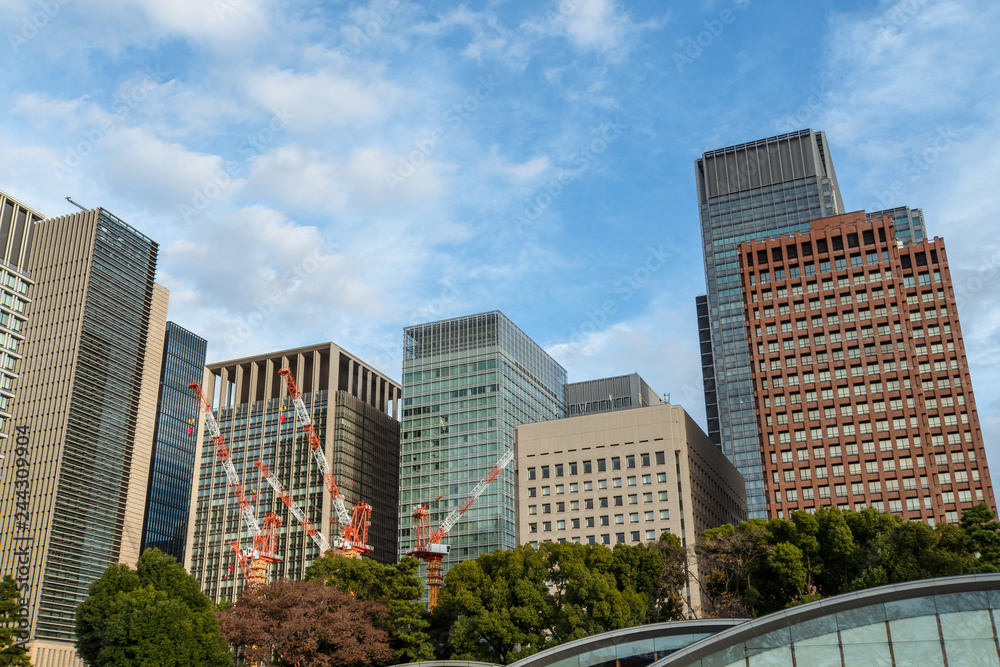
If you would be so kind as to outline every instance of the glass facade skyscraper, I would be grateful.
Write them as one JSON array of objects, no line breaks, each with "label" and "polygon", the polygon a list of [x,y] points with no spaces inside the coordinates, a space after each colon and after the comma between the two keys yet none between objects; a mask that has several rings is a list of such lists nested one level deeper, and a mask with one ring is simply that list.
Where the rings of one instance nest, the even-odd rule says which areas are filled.
[{"label": "glass facade skyscraper", "polygon": [[[413,506],[430,502],[429,518],[435,530],[514,442],[515,428],[521,424],[565,417],[566,370],[499,311],[495,311],[404,328],[403,345],[403,418],[400,469],[399,550],[400,556],[413,549],[416,537],[411,517]],[[517,545],[514,470],[508,465],[443,540],[452,547],[443,567],[498,549],[510,549]]]},{"label": "glass facade skyscraper", "polygon": [[31,647],[34,664],[70,664],[75,660],[74,617],[75,607],[88,596],[88,587],[110,564],[136,562],[140,548],[168,294],[166,290],[154,282],[158,245],[103,208],[36,222],[28,268],[34,280],[30,317],[25,328],[25,348],[10,432],[21,452],[15,461],[5,460],[0,477],[6,490],[16,478],[27,497],[26,508],[5,502],[0,519],[0,571],[23,571],[22,589],[30,619]]},{"label": "glass facade skyscraper", "polygon": [[[706,409],[709,416],[709,434],[746,479],[749,517],[766,519],[767,511],[743,303],[737,245],[743,241],[809,230],[809,221],[845,212],[825,133],[804,130],[703,153],[695,165],[708,298],[699,303],[705,314],[699,316],[700,329],[707,322],[707,333],[700,338],[711,341],[712,380],[706,375]],[[703,352],[703,366],[709,363]]]},{"label": "glass facade skyscraper", "polygon": [[204,371],[207,341],[173,322],[167,321],[160,378],[153,454],[148,486],[142,548],[157,548],[183,562],[197,436],[193,431],[189,434],[189,420],[198,413],[198,403],[187,384],[193,380],[200,379]]}]

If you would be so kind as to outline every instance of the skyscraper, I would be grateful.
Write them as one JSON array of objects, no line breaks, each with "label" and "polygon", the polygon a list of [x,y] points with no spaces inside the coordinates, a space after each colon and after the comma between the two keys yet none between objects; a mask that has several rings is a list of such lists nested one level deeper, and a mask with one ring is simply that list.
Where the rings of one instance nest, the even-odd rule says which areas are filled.
[{"label": "skyscraper", "polygon": [[889,216],[869,220],[862,211],[812,222],[809,230],[781,238],[743,242],[739,246],[760,435],[765,453],[765,484],[772,516],[788,516],[790,511],[830,506],[856,510],[869,505],[917,521],[958,523],[962,510],[985,501],[995,512],[995,503],[944,243],[939,237],[914,244],[902,241]]},{"label": "skyscraper", "polygon": [[[282,519],[276,549],[281,561],[270,566],[270,578],[302,579],[309,564],[321,554],[319,548],[276,495],[255,466],[257,459],[266,464],[317,528],[328,540],[337,530],[333,505],[279,371],[290,368],[348,510],[360,500],[373,506],[369,540],[373,558],[384,563],[396,563],[397,546],[399,446],[398,402],[401,392],[399,385],[336,345],[327,343],[210,364],[204,369],[203,391],[212,406],[236,470],[260,524],[268,511],[275,511]],[[199,434],[185,564],[189,572],[199,580],[205,593],[215,600],[235,600],[244,584],[230,541],[241,540],[244,547],[249,543],[245,524],[211,439]]]},{"label": "skyscraper", "polygon": [[143,530],[142,549],[157,548],[183,562],[197,437],[188,421],[198,414],[198,402],[188,386],[192,379],[202,376],[206,355],[207,341],[173,322],[167,322],[160,375],[153,455],[150,470]]},{"label": "skyscraper", "polygon": [[[8,438],[8,422],[11,416],[15,398],[13,390],[18,377],[18,364],[23,353],[24,331],[27,316],[26,309],[30,309],[29,291],[33,285],[27,266],[34,225],[44,217],[0,190],[0,268],[0,343],[0,439]],[[7,456],[13,456],[13,452],[8,452]]]},{"label": "skyscraper", "polygon": [[707,289],[707,296],[701,304],[705,316],[699,316],[699,328],[707,330],[700,337],[711,342],[711,359],[703,352],[703,366],[714,368],[714,377],[706,377],[706,409],[709,416],[709,434],[746,479],[749,517],[764,518],[767,514],[749,355],[747,344],[737,244],[744,241],[806,230],[811,220],[842,213],[844,208],[825,133],[804,130],[703,153],[695,165]]},{"label": "skyscraper", "polygon": [[110,564],[136,562],[140,549],[168,292],[154,282],[158,245],[104,209],[95,209],[35,223],[28,269],[34,281],[30,318],[25,326],[25,350],[10,431],[19,453],[2,461],[0,477],[4,489],[15,489],[24,494],[23,503],[4,502],[0,519],[0,572],[17,572],[28,612],[34,664],[77,664],[74,645],[74,608],[87,597],[88,587]]},{"label": "skyscraper", "polygon": [[[566,370],[500,312],[495,311],[404,328],[403,343],[403,429],[400,469],[400,556],[413,548],[416,536],[410,515],[414,506],[432,501],[428,513],[432,526],[436,529],[514,442],[515,428],[521,424],[564,417]],[[466,513],[444,540],[451,548],[444,567],[495,550],[517,546],[514,471],[509,465]]]}]

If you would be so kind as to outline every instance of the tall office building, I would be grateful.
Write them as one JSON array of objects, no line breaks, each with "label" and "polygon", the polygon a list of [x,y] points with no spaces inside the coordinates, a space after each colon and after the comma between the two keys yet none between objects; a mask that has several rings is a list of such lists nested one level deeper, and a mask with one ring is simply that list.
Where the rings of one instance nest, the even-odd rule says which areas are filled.
[{"label": "tall office building", "polygon": [[745,322],[737,246],[740,242],[806,230],[811,220],[842,213],[844,208],[825,133],[804,130],[707,152],[695,164],[707,288],[707,296],[698,304],[704,315],[698,315],[702,341],[711,340],[711,359],[703,349],[703,369],[711,364],[712,376],[706,375],[706,410],[709,417],[709,437],[720,447],[746,479],[749,517],[764,518],[767,512]]},{"label": "tall office building", "polygon": [[939,237],[918,243],[904,243],[889,216],[870,220],[861,212],[813,221],[809,230],[781,238],[741,243],[738,250],[746,308],[759,431],[763,443],[765,479],[772,517],[829,505],[854,510],[869,506],[928,523],[960,521],[962,510],[984,501],[995,511],[995,503],[944,243]]},{"label": "tall office building", "polygon": [[[403,344],[403,430],[400,475],[400,556],[413,549],[417,533],[412,529],[411,511],[415,505],[431,502],[428,516],[435,529],[477,484],[506,450],[514,446],[515,428],[520,424],[555,419],[565,416],[566,370],[498,310],[405,328]],[[452,529],[444,541],[452,548],[444,561],[444,567],[498,549],[509,549],[517,546],[514,466],[507,467]]]},{"label": "tall office building", "polygon": [[636,372],[628,375],[605,378],[566,384],[566,403],[568,416],[611,411],[658,405],[664,402]]},{"label": "tall office building", "polygon": [[157,548],[183,562],[197,438],[189,422],[198,412],[199,407],[196,398],[187,386],[192,379],[200,377],[205,365],[207,341],[173,322],[167,322],[166,326],[161,366],[152,464],[150,469],[143,532],[142,549]]},{"label": "tall office building", "polygon": [[135,563],[140,549],[168,292],[154,282],[158,245],[104,209],[95,209],[35,223],[27,268],[34,280],[30,318],[25,326],[25,350],[9,432],[18,456],[4,458],[0,480],[4,489],[15,489],[26,494],[24,504],[5,501],[0,518],[0,571],[18,573],[28,613],[33,663],[38,666],[80,664],[74,645],[74,608],[87,597],[88,587],[111,563]]},{"label": "tall office building", "polygon": [[[290,367],[347,508],[362,500],[373,506],[369,540],[373,558],[383,563],[397,562],[399,440],[398,401],[402,391],[399,385],[331,342],[311,346],[211,364],[204,369],[203,389],[212,406],[238,475],[261,523],[266,513],[274,510],[282,519],[276,549],[281,561],[270,566],[269,578],[301,579],[310,563],[322,553],[260,474],[254,461],[263,461],[328,540],[337,530],[332,503],[279,371]],[[192,493],[185,566],[201,582],[204,592],[216,601],[237,598],[244,581],[229,541],[241,540],[244,547],[249,543],[245,525],[214,446],[201,427],[199,431],[194,482],[197,493]]]},{"label": "tall office building", "polygon": [[[18,367],[23,351],[26,317],[26,310],[30,308],[29,291],[33,285],[27,266],[34,225],[44,217],[0,190],[0,269],[0,442],[8,438],[8,423],[12,414],[15,397],[13,390],[18,377]],[[6,455],[14,456],[10,450]]]}]

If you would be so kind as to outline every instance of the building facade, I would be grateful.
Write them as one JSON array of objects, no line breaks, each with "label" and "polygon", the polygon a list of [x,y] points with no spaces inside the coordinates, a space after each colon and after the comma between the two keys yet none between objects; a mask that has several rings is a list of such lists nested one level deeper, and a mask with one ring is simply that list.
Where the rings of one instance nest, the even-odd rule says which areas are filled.
[{"label": "building facade", "polygon": [[804,130],[703,153],[695,166],[707,289],[706,305],[714,371],[714,391],[706,392],[706,413],[719,416],[710,422],[709,437],[718,444],[746,479],[749,516],[764,518],[767,510],[747,347],[737,244],[744,241],[808,229],[810,220],[845,212],[825,133]]},{"label": "building facade", "polygon": [[[728,523],[735,525],[746,519],[745,487],[743,477],[680,406],[664,404],[643,408],[580,416],[575,418],[520,425],[517,430],[518,543],[550,541],[613,545],[620,543],[633,545],[658,539],[664,531],[677,535],[685,546],[692,545],[701,531]],[[688,601],[693,608],[700,606],[699,582],[692,571]]]},{"label": "building facade", "polygon": [[917,521],[957,523],[963,509],[984,502],[996,508],[945,248],[940,237],[914,244],[902,242],[888,217],[870,220],[860,212],[814,221],[809,230],[780,238],[741,243],[739,247],[761,445],[771,516],[829,506],[855,510],[869,505]]},{"label": "building facade", "polygon": [[[23,352],[26,319],[30,304],[29,294],[34,284],[27,266],[35,223],[43,219],[42,215],[0,191],[0,267],[0,439],[6,440],[9,436],[8,423],[12,415],[14,398],[13,390],[18,378],[18,368]],[[11,450],[5,456],[15,456]]]},{"label": "building facade", "polygon": [[25,494],[23,504],[5,503],[0,518],[0,571],[18,572],[29,620],[32,660],[36,666],[79,664],[74,649],[74,608],[87,597],[88,587],[111,563],[135,563],[140,549],[168,295],[167,291],[154,283],[158,245],[102,208],[35,222],[33,246],[27,266],[33,279],[31,314],[24,328],[25,351],[9,433],[17,445],[17,458],[6,458],[0,465],[2,486]]},{"label": "building facade", "polygon": [[[429,519],[435,529],[478,483],[506,450],[514,445],[515,429],[521,424],[565,417],[566,371],[498,310],[481,314],[404,328],[403,361],[403,431],[400,476],[400,556],[413,549],[417,537],[410,518],[414,506],[430,502]],[[514,472],[508,465],[444,539],[451,548],[443,567],[498,549],[517,547]]]},{"label": "building facade", "polygon": [[188,383],[202,374],[206,359],[207,341],[173,322],[166,322],[158,396],[154,446],[147,490],[146,510],[144,519],[142,549],[157,548],[183,563],[197,438],[190,421],[198,412],[198,402],[188,387]]},{"label": "building facade", "polygon": [[637,373],[627,375],[566,384],[566,403],[568,416],[649,406],[664,403],[661,399]]},{"label": "building facade", "polygon": [[[210,364],[204,370],[203,390],[212,407],[235,467],[260,524],[272,510],[282,519],[276,544],[281,561],[270,566],[269,578],[302,579],[309,564],[322,553],[260,474],[255,461],[265,463],[321,533],[329,539],[337,530],[335,509],[311,453],[308,440],[296,418],[280,369],[290,367],[347,508],[362,500],[373,507],[369,539],[373,558],[387,564],[397,562],[399,438],[398,405],[401,386],[331,342],[318,345]],[[249,541],[241,513],[212,442],[200,424],[188,531],[185,566],[213,600],[235,600],[245,583],[229,541],[239,540],[245,548]]]}]

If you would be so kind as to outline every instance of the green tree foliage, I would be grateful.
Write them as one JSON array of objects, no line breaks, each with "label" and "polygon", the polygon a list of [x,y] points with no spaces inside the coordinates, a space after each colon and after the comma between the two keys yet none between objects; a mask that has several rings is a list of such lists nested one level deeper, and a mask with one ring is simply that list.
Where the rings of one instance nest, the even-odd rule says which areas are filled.
[{"label": "green tree foliage", "polygon": [[309,665],[314,667],[357,666],[388,662],[393,656],[387,632],[378,626],[389,616],[388,608],[380,602],[362,600],[319,581],[292,582],[283,580],[260,587],[257,591],[245,590],[236,603],[227,610],[218,612],[222,632],[232,645],[240,648],[252,665],[261,662],[287,667]]},{"label": "green tree foliage", "polygon": [[1000,526],[995,513],[984,503],[967,510],[963,513],[961,525],[964,531],[964,547],[973,557],[975,561],[970,571],[977,572],[991,572],[1000,571]]},{"label": "green tree foliage", "polygon": [[389,615],[377,625],[388,632],[391,646],[394,652],[393,663],[398,664],[427,660],[433,657],[432,644],[427,630],[430,624],[428,615],[420,601],[423,593],[423,581],[420,576],[420,561],[412,557],[404,557],[397,565],[383,565],[370,558],[352,559],[344,557],[323,556],[315,560],[306,571],[306,580],[316,580],[350,594],[361,600],[382,602],[389,609]]},{"label": "green tree foliage", "polygon": [[25,646],[20,643],[18,632],[19,613],[21,609],[19,588],[15,579],[7,574],[0,583],[0,666],[31,666]]},{"label": "green tree foliage", "polygon": [[815,515],[794,511],[789,519],[751,520],[736,526],[724,526],[703,532],[697,548],[702,566],[709,615],[756,616],[819,598],[870,587],[924,578],[1000,570],[1000,525],[985,505],[965,511],[962,527],[944,524],[933,527],[921,522],[906,522],[900,517],[870,508],[857,512],[827,508],[820,509]]},{"label": "green tree foliage", "polygon": [[[614,553],[603,545],[563,544],[548,542],[540,546],[539,552],[547,567],[552,586],[556,612],[553,639],[558,643],[589,636],[604,631],[628,627],[643,622],[646,614],[647,600],[635,590],[627,575],[630,570],[638,575],[640,552],[626,548],[617,560],[618,569],[622,574],[622,579],[617,579],[613,570],[617,562]],[[620,590],[619,581],[627,582]]]},{"label": "green tree foliage", "polygon": [[78,606],[76,613],[77,651],[93,667],[111,666],[124,667],[144,665],[181,666],[193,664],[224,667],[230,664],[231,657],[214,616],[212,603],[200,590],[198,582],[187,574],[174,558],[154,549],[147,549],[140,557],[135,571],[123,564],[110,565],[102,576],[90,585],[88,598]]},{"label": "green tree foliage", "polygon": [[551,646],[556,617],[556,606],[546,584],[550,573],[541,553],[526,545],[509,551],[498,551],[456,564],[446,575],[434,615],[443,657],[507,664]]}]

